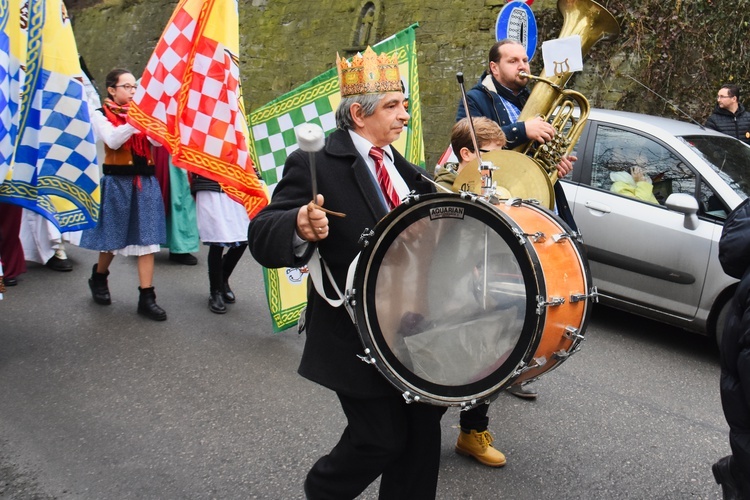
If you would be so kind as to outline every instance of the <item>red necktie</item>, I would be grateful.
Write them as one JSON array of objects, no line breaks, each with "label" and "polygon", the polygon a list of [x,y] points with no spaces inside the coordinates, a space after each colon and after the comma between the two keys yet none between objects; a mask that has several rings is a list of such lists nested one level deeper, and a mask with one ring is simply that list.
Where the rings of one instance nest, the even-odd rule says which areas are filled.
[{"label": "red necktie", "polygon": [[374,160],[376,168],[376,174],[379,185],[386,199],[390,209],[392,209],[399,205],[401,201],[393,185],[383,160],[384,150],[378,147],[372,147],[370,151],[369,156]]}]

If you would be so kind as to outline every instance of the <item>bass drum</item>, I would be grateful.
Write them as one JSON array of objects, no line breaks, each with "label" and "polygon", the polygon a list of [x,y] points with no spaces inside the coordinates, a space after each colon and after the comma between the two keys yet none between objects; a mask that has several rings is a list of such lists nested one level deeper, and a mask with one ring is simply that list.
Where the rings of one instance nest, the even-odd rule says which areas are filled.
[{"label": "bass drum", "polygon": [[[496,207],[483,199],[466,193],[425,195],[409,198],[385,217],[363,239],[365,247],[357,259],[349,301],[365,351],[364,361],[374,365],[403,395],[408,402],[417,401],[443,406],[470,406],[489,401],[513,382],[539,376],[553,365],[554,352],[546,356],[548,350],[565,352],[560,361],[576,350],[585,330],[588,314],[587,286],[590,280],[587,266],[570,232],[557,217],[543,209],[521,202]],[[524,227],[513,218],[521,212],[533,227]],[[551,312],[566,308],[564,316]]]},{"label": "bass drum", "polygon": [[524,231],[526,236],[532,243],[543,269],[546,294],[537,295],[537,310],[546,312],[540,340],[531,359],[512,382],[518,383],[534,379],[556,367],[579,349],[588,323],[590,312],[589,301],[598,301],[596,288],[591,285],[591,275],[585,255],[585,251],[570,228],[561,218],[536,204],[518,200],[509,200],[494,206],[514,220]]}]

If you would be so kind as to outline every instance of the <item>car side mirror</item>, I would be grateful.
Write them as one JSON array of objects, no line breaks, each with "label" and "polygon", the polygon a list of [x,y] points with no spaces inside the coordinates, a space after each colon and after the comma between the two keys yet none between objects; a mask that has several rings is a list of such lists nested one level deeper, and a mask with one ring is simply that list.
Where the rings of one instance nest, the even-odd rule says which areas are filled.
[{"label": "car side mirror", "polygon": [[698,229],[699,221],[697,214],[699,207],[697,200],[691,195],[684,193],[672,193],[667,199],[665,204],[668,209],[682,213],[685,215],[683,224],[686,229],[691,230]]}]

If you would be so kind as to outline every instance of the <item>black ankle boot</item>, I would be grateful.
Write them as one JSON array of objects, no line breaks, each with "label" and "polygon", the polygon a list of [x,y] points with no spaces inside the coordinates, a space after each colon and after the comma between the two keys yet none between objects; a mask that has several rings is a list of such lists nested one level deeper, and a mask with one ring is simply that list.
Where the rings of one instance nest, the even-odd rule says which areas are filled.
[{"label": "black ankle boot", "polygon": [[98,273],[97,270],[98,264],[93,264],[92,273],[91,277],[88,281],[93,299],[97,304],[104,305],[111,305],[111,298],[108,286],[108,280],[109,270],[105,273]]},{"label": "black ankle boot", "polygon": [[227,308],[226,308],[222,294],[220,290],[211,290],[208,301],[208,305],[211,312],[218,314],[223,314],[227,312]]},{"label": "black ankle boot", "polygon": [[156,304],[154,287],[143,288],[139,287],[140,294],[137,313],[155,321],[163,321],[167,319],[167,315],[165,311]]},{"label": "black ankle boot", "polygon": [[224,302],[222,287],[223,278],[221,268],[217,270],[209,268],[209,283],[210,293],[208,301],[209,310],[217,314],[223,314],[227,312],[227,309]]},{"label": "black ankle boot", "polygon": [[232,304],[235,303],[236,299],[235,295],[231,289],[229,285],[228,280],[225,280],[222,285],[222,294],[224,302]]}]

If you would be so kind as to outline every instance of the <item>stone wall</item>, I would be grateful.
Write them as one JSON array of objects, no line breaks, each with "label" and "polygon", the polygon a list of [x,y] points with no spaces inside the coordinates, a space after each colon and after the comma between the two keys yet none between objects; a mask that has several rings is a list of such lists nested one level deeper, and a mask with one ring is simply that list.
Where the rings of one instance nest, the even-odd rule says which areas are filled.
[{"label": "stone wall", "polygon": [[[336,52],[351,55],[353,46],[374,43],[417,22],[420,26],[416,32],[427,167],[431,168],[446,146],[460,96],[455,72],[463,71],[468,89],[474,84],[486,64],[487,51],[495,40],[495,21],[506,0],[443,0],[439,2],[419,0],[405,2],[389,0],[320,0],[309,2],[294,0],[239,0],[241,72],[245,89],[246,109],[252,110],[311,79],[333,66]],[[177,2],[172,0],[68,0],[68,4],[79,49],[101,88],[107,70],[117,66],[129,67],[136,75],[140,74]],[[575,87],[589,97],[593,106],[615,108],[622,95],[622,90],[633,83],[615,75],[621,68],[639,64],[632,54],[611,54],[617,46],[604,42],[595,46],[583,72],[575,82]],[[533,10],[540,26],[539,41],[555,37],[562,23],[556,0],[535,0]],[[375,10],[375,18],[362,29],[359,19],[370,3]],[[541,56],[537,55],[532,71],[538,73]]]}]

